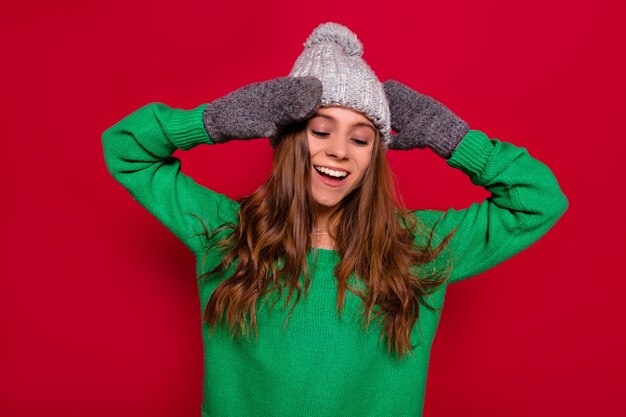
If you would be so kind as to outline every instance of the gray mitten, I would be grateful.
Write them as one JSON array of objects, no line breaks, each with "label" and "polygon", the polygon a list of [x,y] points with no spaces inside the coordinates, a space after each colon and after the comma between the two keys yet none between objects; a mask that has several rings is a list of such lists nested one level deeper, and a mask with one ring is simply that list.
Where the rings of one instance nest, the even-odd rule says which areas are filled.
[{"label": "gray mitten", "polygon": [[322,83],[316,77],[280,77],[272,80],[250,84],[234,91],[214,101],[207,104],[203,114],[204,127],[213,141],[217,143],[222,143],[232,139],[271,138],[275,137],[284,126],[302,121],[313,115],[317,108],[321,105],[322,95]]},{"label": "gray mitten", "polygon": [[389,80],[383,83],[386,96],[390,106],[391,128],[398,133],[392,136],[389,148],[403,150],[428,147],[447,160],[469,129],[468,124],[457,116],[443,104],[428,96],[420,93],[395,80]]}]

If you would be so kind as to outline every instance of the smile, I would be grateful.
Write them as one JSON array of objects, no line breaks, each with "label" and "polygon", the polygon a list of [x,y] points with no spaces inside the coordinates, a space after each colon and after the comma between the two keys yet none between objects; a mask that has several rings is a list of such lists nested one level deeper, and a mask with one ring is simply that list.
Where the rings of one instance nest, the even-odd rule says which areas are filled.
[{"label": "smile", "polygon": [[331,169],[326,167],[318,166],[314,165],[314,168],[320,173],[333,178],[342,179],[348,176],[349,172],[342,170]]}]

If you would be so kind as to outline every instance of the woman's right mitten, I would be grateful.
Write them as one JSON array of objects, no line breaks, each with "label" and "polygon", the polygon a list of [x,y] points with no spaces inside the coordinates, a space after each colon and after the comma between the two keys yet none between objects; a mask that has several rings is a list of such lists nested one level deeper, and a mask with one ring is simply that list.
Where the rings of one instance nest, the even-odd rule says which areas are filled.
[{"label": "woman's right mitten", "polygon": [[314,114],[321,104],[322,96],[322,83],[316,77],[282,77],[266,81],[249,84],[207,104],[203,114],[204,127],[214,143],[223,143],[233,139],[272,138],[285,126],[305,120]]}]

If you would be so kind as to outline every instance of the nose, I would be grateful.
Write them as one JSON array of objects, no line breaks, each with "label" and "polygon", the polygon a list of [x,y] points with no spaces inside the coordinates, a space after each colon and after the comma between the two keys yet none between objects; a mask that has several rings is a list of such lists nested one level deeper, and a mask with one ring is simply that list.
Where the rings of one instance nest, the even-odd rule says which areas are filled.
[{"label": "nose", "polygon": [[331,139],[327,142],[327,146],[325,150],[327,156],[337,159],[342,160],[348,158],[348,147],[347,149],[348,141],[346,138],[340,137],[336,137]]}]

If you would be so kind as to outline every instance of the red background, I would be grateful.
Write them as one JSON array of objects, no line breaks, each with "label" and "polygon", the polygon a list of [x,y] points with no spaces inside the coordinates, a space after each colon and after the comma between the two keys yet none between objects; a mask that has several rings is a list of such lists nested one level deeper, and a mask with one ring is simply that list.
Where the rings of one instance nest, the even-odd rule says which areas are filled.
[{"label": "red background", "polygon": [[[374,2],[302,1],[246,2],[168,1],[28,1],[3,6],[0,23],[3,47],[1,146],[2,203],[0,207],[0,415],[5,416],[197,416],[200,408],[202,368],[199,307],[192,254],[109,176],[102,157],[101,132],[132,111],[154,100],[188,110],[251,82],[287,75],[307,36],[320,22],[335,21],[348,25],[364,43],[365,57],[382,81],[392,77],[440,100],[474,128],[525,148],[553,170],[570,202],[569,211],[543,239],[519,255],[481,275],[450,287],[441,324],[433,349],[425,406],[425,416],[554,416],[625,415],[626,336],[624,330],[625,275],[619,262],[626,256],[623,183],[624,127],[626,100],[624,40],[625,3],[617,0],[503,2],[498,0],[429,2],[399,1]],[[414,208],[462,208],[489,195],[430,151],[388,152],[407,206]],[[265,140],[178,151],[185,172],[208,187],[237,198],[261,184],[270,167],[271,149]]]}]

